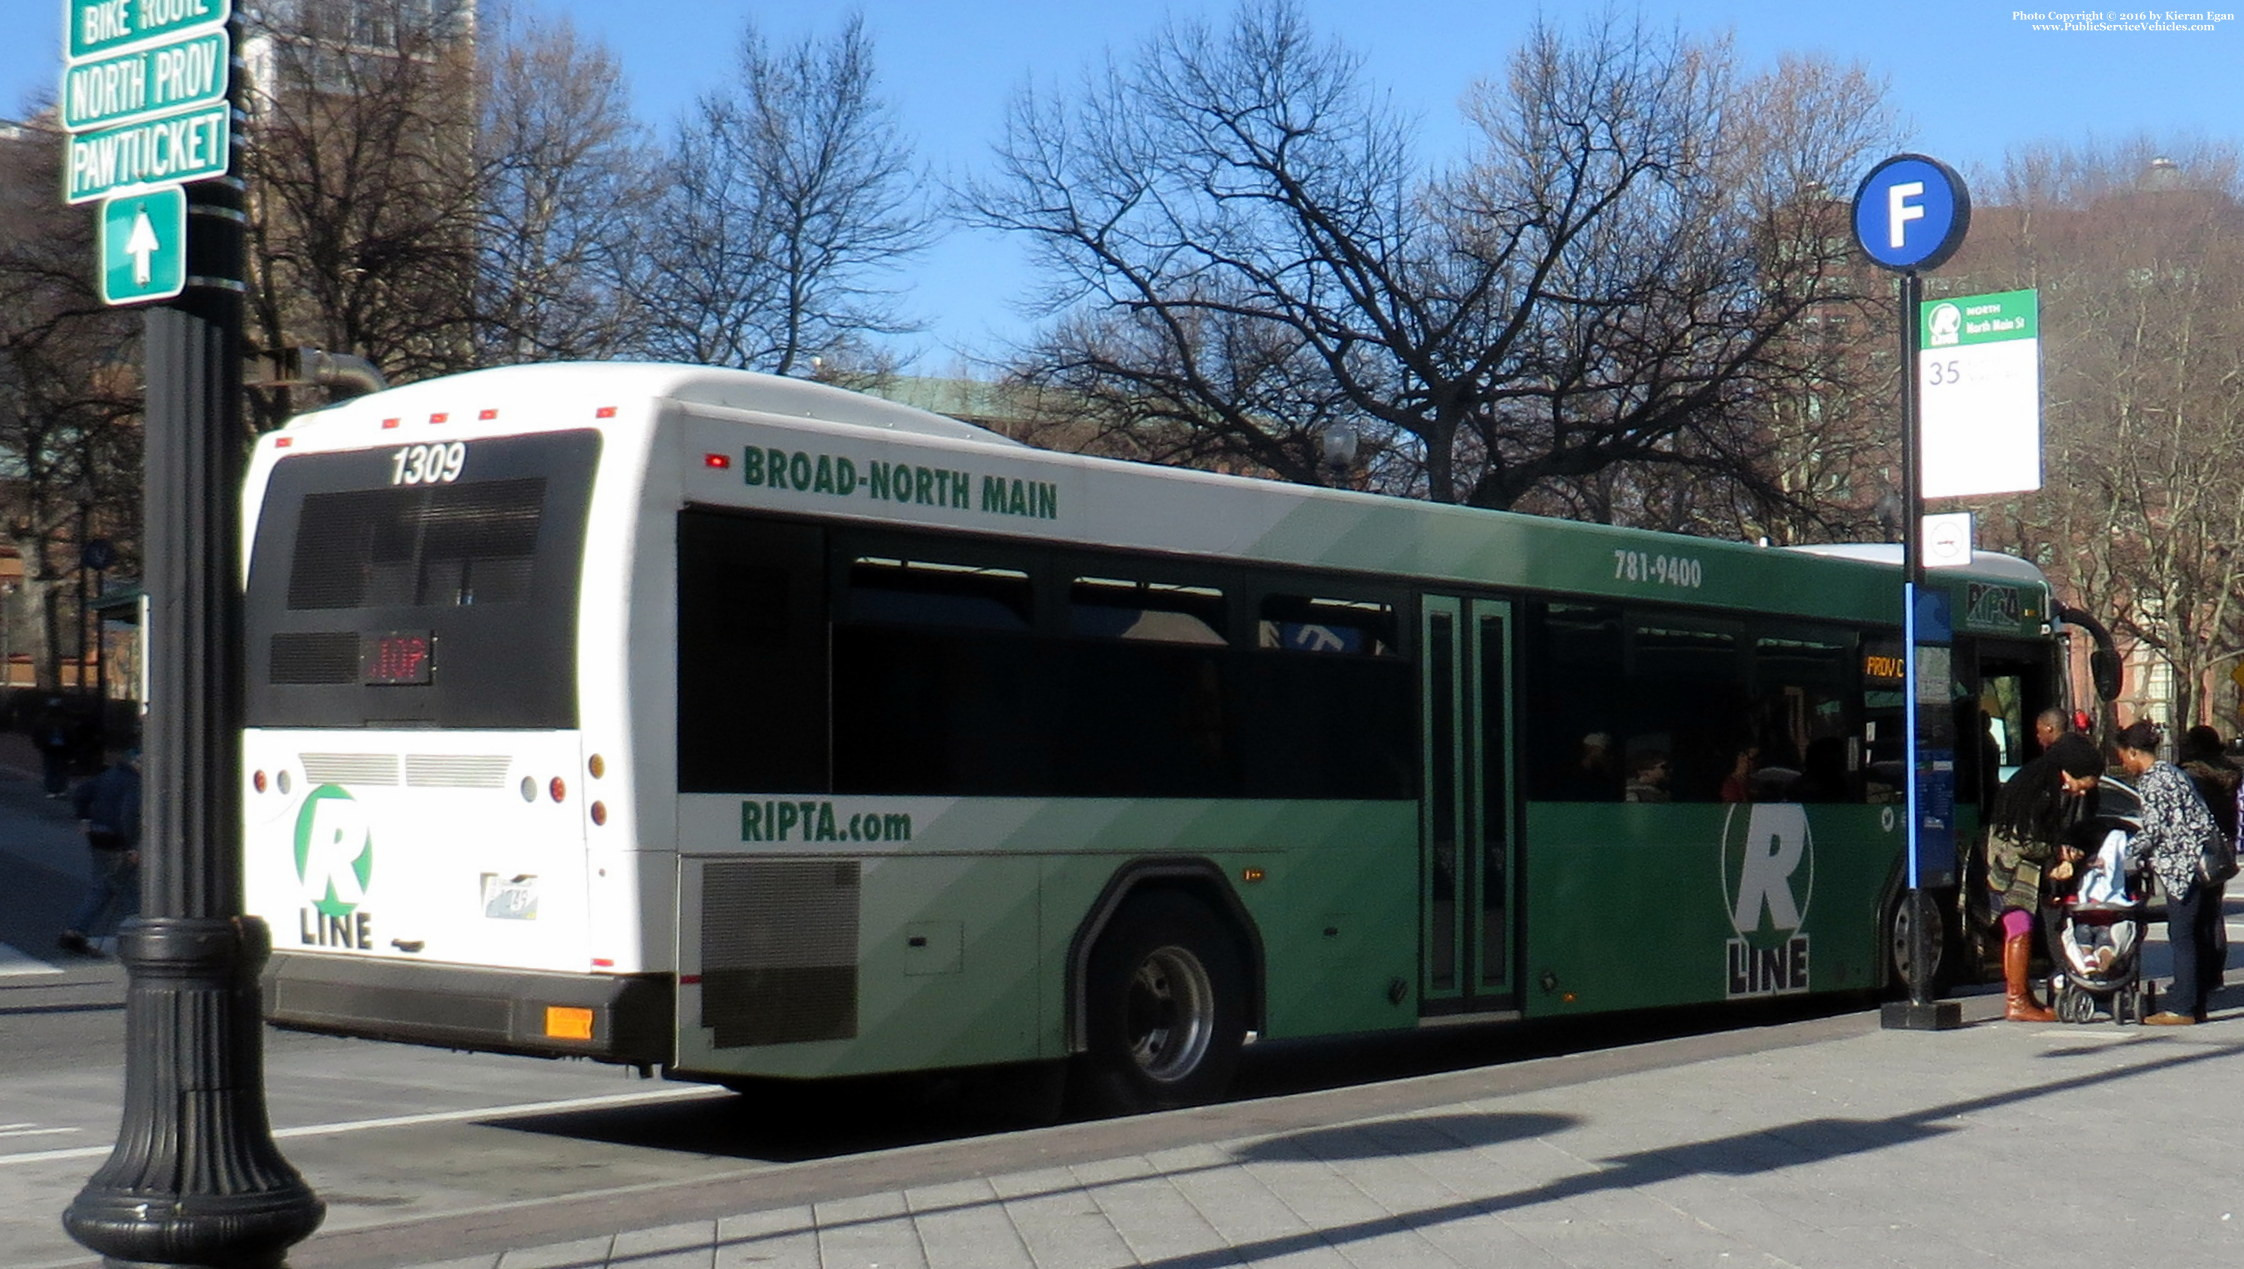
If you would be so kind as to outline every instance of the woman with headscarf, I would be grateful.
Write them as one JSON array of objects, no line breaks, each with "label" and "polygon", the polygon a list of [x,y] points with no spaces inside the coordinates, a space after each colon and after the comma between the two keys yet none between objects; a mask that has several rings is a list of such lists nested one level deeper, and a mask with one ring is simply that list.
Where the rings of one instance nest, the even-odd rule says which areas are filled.
[{"label": "woman with headscarf", "polygon": [[2122,729],[2116,741],[2120,766],[2134,779],[2142,801],[2142,826],[2128,849],[2137,859],[2148,859],[2165,890],[2168,937],[2174,976],[2168,995],[2168,1008],[2143,1019],[2149,1025],[2188,1025],[2204,1021],[2214,980],[2221,968],[2213,937],[2213,923],[2221,920],[2218,885],[2206,883],[2199,877],[2200,852],[2207,838],[2220,832],[2213,816],[2184,771],[2156,757],[2162,738],[2156,724],[2141,720]]},{"label": "woman with headscarf", "polygon": [[2007,1020],[2048,1022],[2055,1016],[2034,1001],[2029,982],[2035,918],[2044,901],[2047,881],[2067,876],[2074,852],[2063,846],[2065,831],[2080,817],[2083,795],[2096,786],[2104,765],[2094,745],[2081,735],[2069,733],[2058,737],[2043,754],[2021,767],[1998,791],[1989,825],[1989,879],[2003,932],[2003,960]]}]

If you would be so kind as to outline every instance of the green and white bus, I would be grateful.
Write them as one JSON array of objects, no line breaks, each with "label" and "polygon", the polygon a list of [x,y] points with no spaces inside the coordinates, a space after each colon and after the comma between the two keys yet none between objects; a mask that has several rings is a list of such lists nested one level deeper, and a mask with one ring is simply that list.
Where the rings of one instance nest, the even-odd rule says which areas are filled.
[{"label": "green and white bus", "polygon": [[[1190,1103],[1220,1092],[1244,1042],[1880,988],[1893,975],[1902,863],[1899,579],[1891,547],[1792,552],[1038,451],[965,423],[802,381],[675,365],[567,364],[485,370],[384,391],[316,411],[259,440],[246,487],[245,866],[248,906],[272,926],[267,1010],[283,1026],[465,1049],[588,1057],[716,1082],[1069,1061],[1095,1101],[1118,1109]],[[2036,710],[2065,703],[2063,635],[2045,579],[2023,561],[1984,554],[1936,578],[1954,596],[1957,709],[2015,764]],[[1986,780],[1977,759],[1958,764],[1963,825]]]}]

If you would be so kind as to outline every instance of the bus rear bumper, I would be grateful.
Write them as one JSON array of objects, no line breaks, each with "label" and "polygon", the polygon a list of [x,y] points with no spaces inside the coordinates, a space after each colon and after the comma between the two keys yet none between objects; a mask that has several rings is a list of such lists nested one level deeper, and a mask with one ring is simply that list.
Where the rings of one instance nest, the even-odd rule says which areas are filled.
[{"label": "bus rear bumper", "polygon": [[267,1020],[286,1028],[468,1050],[543,1056],[576,1056],[632,1065],[668,1065],[673,1057],[674,983],[669,975],[618,976],[514,970],[275,952],[261,978]]}]

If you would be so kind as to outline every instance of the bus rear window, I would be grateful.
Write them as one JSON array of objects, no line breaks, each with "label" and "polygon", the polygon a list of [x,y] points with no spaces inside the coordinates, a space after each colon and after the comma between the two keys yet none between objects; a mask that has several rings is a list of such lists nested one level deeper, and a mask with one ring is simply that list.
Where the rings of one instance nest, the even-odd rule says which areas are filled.
[{"label": "bus rear window", "polygon": [[291,456],[275,465],[253,539],[245,610],[247,722],[252,726],[572,727],[576,725],[575,624],[587,510],[600,437],[586,430],[448,443],[442,466],[405,462],[419,446]]},{"label": "bus rear window", "polygon": [[528,597],[547,482],[542,476],[433,487],[341,491],[308,495],[304,501],[291,565],[287,603],[291,610],[353,608],[378,606],[453,607],[524,602]]}]

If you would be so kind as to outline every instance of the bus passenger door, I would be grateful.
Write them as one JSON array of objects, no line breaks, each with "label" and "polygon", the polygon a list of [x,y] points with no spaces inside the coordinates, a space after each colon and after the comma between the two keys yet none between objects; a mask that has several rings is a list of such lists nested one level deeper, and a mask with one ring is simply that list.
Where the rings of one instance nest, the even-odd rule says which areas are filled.
[{"label": "bus passenger door", "polygon": [[1420,656],[1424,735],[1421,904],[1423,931],[1420,992],[1422,1014],[1474,1013],[1515,1007],[1515,897],[1514,796],[1510,779],[1513,723],[1508,688],[1511,659],[1511,605],[1498,601],[1429,595],[1422,603]]}]

